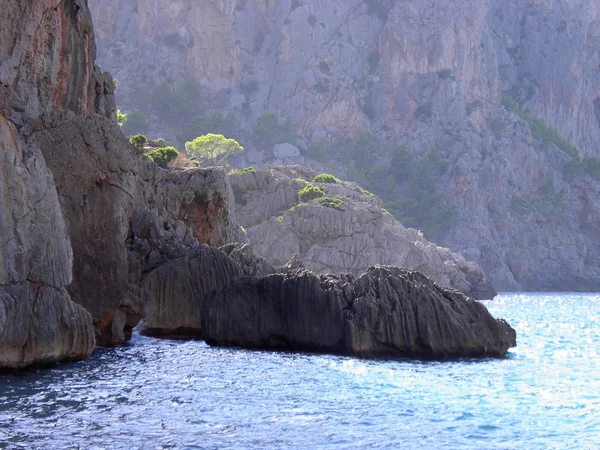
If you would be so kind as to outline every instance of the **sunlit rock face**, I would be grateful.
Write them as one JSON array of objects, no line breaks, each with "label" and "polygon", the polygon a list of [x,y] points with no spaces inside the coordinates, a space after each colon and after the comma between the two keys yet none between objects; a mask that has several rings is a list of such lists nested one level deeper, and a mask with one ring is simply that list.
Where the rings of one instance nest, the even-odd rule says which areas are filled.
[{"label": "sunlit rock face", "polygon": [[[449,164],[448,173],[440,177],[438,189],[446,194],[447,201],[458,207],[459,217],[428,238],[478,262],[498,290],[600,290],[600,213],[598,182],[581,169],[574,177],[567,174],[572,157],[534,135],[526,122],[500,105],[506,94],[577,147],[583,155],[600,156],[599,0],[505,0],[329,1],[190,1],[89,0],[99,45],[99,60],[119,81],[119,102],[126,111],[148,108],[148,97],[161,82],[180,83],[191,74],[201,82],[206,102],[200,107],[234,111],[240,118],[241,131],[250,132],[257,116],[268,109],[293,118],[306,142],[323,139],[335,144],[366,130],[377,135],[389,151],[402,142],[417,156],[437,147]],[[324,168],[343,177],[347,174],[345,161],[335,161]],[[153,120],[153,131],[169,134],[170,128]],[[376,155],[378,165],[389,164],[390,154]],[[260,153],[247,160],[260,165]],[[548,196],[549,182],[555,188]]]},{"label": "sunlit rock face", "polygon": [[281,167],[266,167],[254,174],[232,175],[230,180],[238,201],[237,215],[240,222],[247,230],[248,237],[256,253],[277,265],[283,265],[297,255],[304,267],[317,273],[328,274],[351,273],[357,275],[363,273],[371,266],[383,264],[419,271],[441,285],[460,291],[473,298],[480,299],[492,299],[496,293],[478,265],[428,241],[416,230],[406,228],[383,209],[383,204],[379,198],[363,191],[355,183],[318,183],[328,197],[340,200],[340,205],[332,207],[321,204],[316,199],[295,207],[299,192],[311,178],[310,171]]}]

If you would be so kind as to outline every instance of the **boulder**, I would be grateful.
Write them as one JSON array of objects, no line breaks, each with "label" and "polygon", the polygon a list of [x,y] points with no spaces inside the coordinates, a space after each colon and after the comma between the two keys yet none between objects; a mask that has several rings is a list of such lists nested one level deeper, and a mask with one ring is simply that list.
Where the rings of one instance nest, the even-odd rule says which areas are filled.
[{"label": "boulder", "polygon": [[273,147],[273,151],[275,158],[283,160],[293,158],[297,158],[301,156],[300,151],[297,147],[291,144],[287,143],[280,143],[282,144],[277,144]]},{"label": "boulder", "polygon": [[213,293],[205,302],[202,317],[202,327],[205,339],[209,344],[258,348],[312,351],[374,357],[501,357],[516,344],[516,333],[506,321],[493,318],[482,304],[458,292],[442,288],[420,273],[392,267],[379,266],[370,268],[357,279],[352,275],[335,276],[314,274],[305,270],[259,278],[253,277],[239,278]]}]

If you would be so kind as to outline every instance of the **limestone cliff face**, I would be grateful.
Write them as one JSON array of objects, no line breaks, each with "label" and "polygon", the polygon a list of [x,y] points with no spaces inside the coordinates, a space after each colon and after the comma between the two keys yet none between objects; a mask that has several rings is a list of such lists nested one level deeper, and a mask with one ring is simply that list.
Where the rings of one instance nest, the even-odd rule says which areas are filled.
[{"label": "limestone cliff face", "polygon": [[0,369],[14,369],[36,364],[86,358],[97,344],[115,345],[127,339],[143,314],[145,301],[161,294],[143,286],[145,277],[162,265],[205,243],[220,245],[239,238],[240,230],[234,219],[232,193],[223,170],[193,170],[171,174],[144,160],[133,150],[114,122],[115,111],[112,78],[94,65],[95,45],[87,2],[78,0],[15,1],[3,4],[0,29]]},{"label": "limestone cliff face", "polygon": [[[269,109],[292,117],[306,143],[324,140],[332,144],[363,131],[373,132],[390,150],[402,142],[418,157],[437,147],[449,164],[449,172],[439,180],[438,189],[447,194],[447,201],[458,207],[458,218],[431,239],[478,262],[498,290],[600,290],[600,229],[596,226],[600,211],[597,200],[598,182],[583,171],[568,177],[572,157],[535,135],[524,120],[500,104],[507,94],[525,110],[555,129],[583,155],[600,156],[600,0],[506,0],[328,1],[196,1],[144,2],[137,0],[90,0],[97,29],[100,62],[120,80],[120,100],[126,109],[143,108],[139,100],[165,79],[176,84],[189,74],[198,78],[209,94],[210,106],[235,111],[248,132],[259,114]],[[345,177],[345,165],[335,161],[325,168]],[[390,154],[376,155],[377,165],[389,166]],[[250,161],[257,164],[271,156],[268,148]]]},{"label": "limestone cliff face", "polygon": [[103,82],[108,81],[95,65],[96,50],[90,13],[84,0],[45,0],[37,2],[28,0],[20,2],[12,1],[3,6],[2,31],[0,42],[0,76],[2,85],[11,89],[23,101],[24,117],[27,120],[35,118],[43,113],[59,110],[69,110],[79,114],[88,115],[98,111],[109,116],[115,113],[110,108],[112,102],[99,97],[112,95],[112,84]]},{"label": "limestone cliff face", "polygon": [[458,290],[475,299],[491,299],[497,294],[476,263],[466,261],[463,257],[429,242],[417,230],[407,229],[384,210],[381,200],[377,197],[366,193],[354,183],[313,183],[325,191],[326,196],[339,201],[339,206],[327,206],[314,200],[302,205],[295,206],[298,201],[298,193],[314,175],[305,169],[280,167],[266,167],[255,174],[231,175],[231,183],[238,201],[238,218],[247,229],[249,240],[257,254],[276,265],[283,265],[297,255],[304,267],[317,273],[352,273],[356,275],[363,273],[371,266],[382,264],[416,270],[431,278],[440,285]]},{"label": "limestone cliff face", "polygon": [[[242,100],[241,84],[256,79],[260,87],[251,97],[252,116],[270,108],[291,115],[305,132],[326,126],[351,135],[362,129],[390,127],[400,134],[406,132],[419,105],[432,102],[433,113],[449,127],[467,119],[480,125],[483,114],[497,107],[503,90],[519,91],[528,106],[588,154],[596,154],[600,145],[600,83],[597,78],[600,3],[596,0],[565,1],[551,0],[481,0],[395,2],[387,0],[365,2],[361,0],[321,2],[208,0],[199,2],[190,0],[90,0],[97,31],[101,63],[121,81],[123,105],[134,106],[130,95],[163,79],[178,80],[190,73],[213,91],[230,88],[230,107],[240,107]],[[468,118],[464,108],[477,100],[483,103],[475,117]],[[375,123],[360,108],[369,100]],[[313,88],[318,84],[328,87],[327,94]]]},{"label": "limestone cliff face", "polygon": [[[55,187],[53,175],[47,166],[39,146],[28,139],[29,133],[25,126],[45,113],[60,109],[75,113],[93,113],[96,108],[96,81],[94,77],[93,53],[85,36],[91,27],[89,15],[75,1],[14,2],[3,5],[0,46],[0,196],[0,368],[19,368],[31,364],[86,357],[93,349],[95,341],[91,315],[83,308],[73,302],[67,290],[72,281],[73,253]],[[73,63],[84,72],[79,80],[69,81],[69,69]]]}]

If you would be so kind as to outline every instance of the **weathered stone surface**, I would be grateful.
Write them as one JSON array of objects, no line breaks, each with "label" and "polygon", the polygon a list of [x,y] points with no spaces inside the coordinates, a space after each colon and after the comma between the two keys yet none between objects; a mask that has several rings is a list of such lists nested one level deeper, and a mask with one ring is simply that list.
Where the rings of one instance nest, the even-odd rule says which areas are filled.
[{"label": "weathered stone surface", "polygon": [[241,231],[233,216],[233,195],[224,171],[216,169],[167,172],[144,160],[134,152],[115,123],[114,87],[110,74],[101,72],[94,64],[95,44],[87,2],[80,0],[50,0],[34,3],[12,1],[4,5],[0,26],[0,312],[0,368],[19,368],[33,364],[84,358],[91,352],[95,344],[114,345],[129,339],[132,329],[141,319],[148,291],[143,288],[145,277],[162,266],[192,253],[200,241],[219,246],[233,240],[243,240]]},{"label": "weathered stone surface", "polygon": [[382,209],[383,204],[379,198],[365,193],[353,183],[313,183],[325,190],[327,196],[343,200],[343,205],[338,208],[325,207],[316,201],[292,208],[298,200],[298,192],[314,174],[303,167],[270,167],[260,170],[255,174],[234,175],[230,178],[233,188],[238,194],[238,216],[240,221],[248,230],[248,236],[256,254],[268,260],[275,265],[284,265],[297,254],[305,267],[318,273],[361,273],[372,265],[381,264],[396,266],[420,271],[442,285],[454,288],[478,299],[492,298],[497,294],[476,263],[466,261],[462,256],[427,241],[415,230],[406,228]]},{"label": "weathered stone surface", "polygon": [[393,357],[413,356],[422,357],[503,356],[509,348],[516,345],[516,333],[506,322],[493,318],[483,305],[457,292],[441,288],[419,273],[388,267],[373,267],[356,280],[351,274],[340,277],[317,275],[307,272],[272,275],[264,278],[242,277],[217,292],[206,302],[202,317],[202,326],[206,341],[213,345],[229,345],[253,348],[288,349],[340,353],[364,356]]},{"label": "weathered stone surface", "polygon": [[[385,147],[377,158],[380,165],[389,165],[391,149],[405,143],[417,157],[437,147],[449,164],[448,172],[436,186],[458,210],[459,218],[429,238],[478,263],[498,290],[600,290],[600,243],[598,183],[580,170],[572,180],[566,175],[570,158],[532,135],[525,123],[500,105],[503,93],[509,93],[519,104],[556,129],[562,137],[576,145],[583,155],[600,156],[600,80],[597,76],[600,59],[599,0],[430,0],[365,2],[361,0],[305,1],[301,2],[253,0],[236,9],[231,1],[94,0],[91,5],[98,29],[100,61],[121,80],[120,97],[125,109],[144,109],[139,92],[149,92],[167,76],[179,83],[191,74],[201,81],[211,108],[243,112],[242,126],[249,134],[257,116],[268,109],[292,117],[304,139],[338,144],[364,130],[374,133]],[[533,211],[515,212],[511,205],[523,199],[537,205],[548,180],[566,193],[564,203],[542,205],[546,212]],[[332,162],[307,161],[347,179],[347,161],[336,157]],[[257,166],[271,155],[270,147],[254,149],[246,142],[247,162]],[[196,17],[205,17],[218,25],[211,29],[197,26]],[[253,81],[258,87],[245,104],[244,87]],[[215,49],[215,60],[199,65],[208,49]],[[403,201],[401,186],[391,196]],[[168,46],[169,38],[179,38],[180,45]],[[276,193],[272,199],[280,201],[283,193]],[[155,7],[166,14],[152,14]],[[257,221],[263,212],[255,211]],[[154,123],[161,130],[170,128]]]},{"label": "weathered stone surface", "polygon": [[91,313],[96,327],[98,345],[116,345],[130,338],[131,331],[143,315],[144,303],[139,291],[145,273],[174,258],[179,258],[200,242],[220,246],[237,239],[242,233],[234,218],[232,194],[224,171],[219,169],[194,169],[182,171],[166,171],[141,159],[129,145],[114,123],[100,116],[78,117],[50,128],[35,132],[31,139],[39,145],[54,175],[63,212],[67,222],[74,253],[73,280],[69,290],[74,300]]},{"label": "weathered stone surface", "polygon": [[206,246],[197,246],[184,256],[170,261],[162,265],[145,275],[141,286],[145,302],[145,315],[141,332],[146,335],[152,336],[185,338],[202,336],[202,330],[201,321],[203,304],[208,294],[243,274],[237,264],[218,249]]},{"label": "weathered stone surface", "polygon": [[114,105],[110,100],[105,104],[102,98],[105,93],[110,96],[113,92],[112,81],[109,75],[102,75],[95,65],[96,48],[90,13],[85,0],[46,0],[42,1],[9,1],[4,3],[0,32],[0,82],[14,90],[24,103],[24,114],[27,120],[34,119],[43,113],[69,109],[77,114],[87,115],[101,111],[110,117],[115,114]]},{"label": "weathered stone surface", "polygon": [[72,280],[72,252],[64,221],[61,214],[53,179],[37,146],[25,143],[15,127],[0,112],[0,368],[21,368],[31,364],[86,358],[94,347],[94,334],[90,315],[82,308],[72,302],[65,288]]}]

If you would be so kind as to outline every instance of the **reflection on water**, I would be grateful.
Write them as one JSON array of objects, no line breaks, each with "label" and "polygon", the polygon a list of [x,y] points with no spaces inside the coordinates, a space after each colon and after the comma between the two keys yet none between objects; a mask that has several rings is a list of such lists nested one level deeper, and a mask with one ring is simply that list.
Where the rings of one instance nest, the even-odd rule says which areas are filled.
[{"label": "reflection on water", "polygon": [[487,305],[495,316],[506,318],[518,331],[518,346],[503,360],[415,361],[370,361],[344,357],[212,348],[200,342],[162,341],[136,336],[127,347],[97,350],[88,361],[18,374],[0,375],[0,448],[59,448],[70,447],[141,448],[413,448],[497,448],[501,449],[600,448],[600,296],[575,294],[535,295],[504,295]]}]

